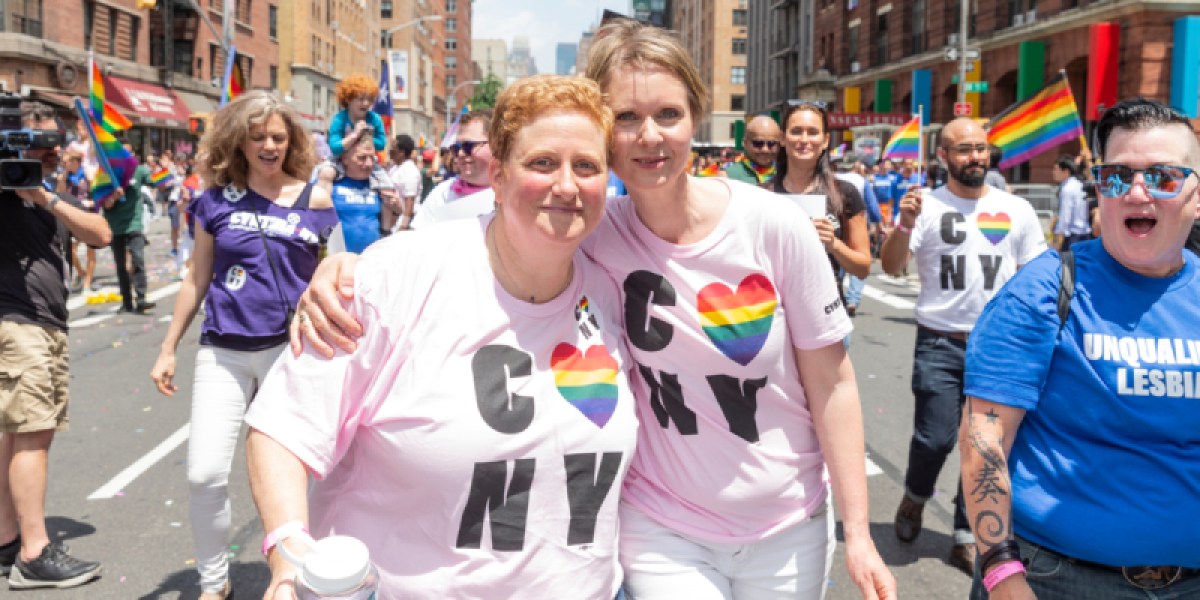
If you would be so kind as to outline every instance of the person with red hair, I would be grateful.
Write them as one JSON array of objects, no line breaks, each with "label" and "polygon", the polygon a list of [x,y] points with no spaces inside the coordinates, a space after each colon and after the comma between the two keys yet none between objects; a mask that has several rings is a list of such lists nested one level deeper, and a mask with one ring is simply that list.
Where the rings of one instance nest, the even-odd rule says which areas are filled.
[{"label": "person with red hair", "polygon": [[[381,117],[370,109],[378,98],[378,85],[367,75],[355,72],[337,83],[335,90],[341,110],[332,118],[328,135],[328,143],[331,153],[329,160],[317,167],[313,176],[317,183],[328,192],[333,193],[334,182],[346,177],[346,170],[341,160],[347,149],[356,147],[363,136],[370,136],[375,152],[385,151],[387,144],[387,132]],[[395,185],[384,169],[377,162],[372,168],[369,179],[369,190],[377,193],[383,190],[395,189]],[[390,209],[399,215],[400,207],[392,205]]]}]

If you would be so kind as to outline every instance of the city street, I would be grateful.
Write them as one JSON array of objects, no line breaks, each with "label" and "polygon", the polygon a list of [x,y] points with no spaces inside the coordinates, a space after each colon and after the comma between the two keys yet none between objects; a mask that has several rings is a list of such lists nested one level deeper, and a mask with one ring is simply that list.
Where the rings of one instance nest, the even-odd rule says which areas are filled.
[{"label": "city street", "polygon": [[[77,557],[104,562],[103,577],[79,589],[21,592],[21,599],[191,599],[198,595],[189,528],[185,468],[193,360],[197,347],[199,317],[180,345],[176,380],[182,390],[173,398],[159,395],[148,376],[168,324],[177,288],[165,218],[151,222],[147,256],[152,295],[159,305],[147,316],[115,313],[118,303],[91,305],[72,295],[72,394],[70,431],[57,437],[52,451],[47,513],[52,537],[66,540]],[[900,544],[893,533],[892,518],[902,494],[913,402],[909,387],[914,325],[911,306],[917,292],[914,282],[875,276],[868,281],[867,295],[858,313],[851,352],[855,362],[866,424],[872,531],[882,556],[898,578],[901,598],[965,599],[970,579],[945,563],[951,546],[951,501],[955,490],[958,462],[956,454],[948,463],[925,515],[926,530],[914,544]],[[239,451],[230,484],[233,506],[232,575],[238,599],[260,599],[270,575],[258,550],[263,534],[251,501],[243,456]],[[860,597],[847,575],[840,554],[827,583],[829,600],[848,600]],[[98,282],[115,290],[111,250],[101,249]],[[380,515],[380,519],[403,520],[405,515]]]}]

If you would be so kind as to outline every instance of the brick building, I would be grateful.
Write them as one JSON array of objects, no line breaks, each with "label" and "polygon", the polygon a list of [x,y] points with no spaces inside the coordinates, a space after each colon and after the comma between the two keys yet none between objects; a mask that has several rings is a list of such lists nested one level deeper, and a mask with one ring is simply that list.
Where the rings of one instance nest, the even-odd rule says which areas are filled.
[{"label": "brick building", "polygon": [[[1064,69],[1089,132],[1104,104],[1138,95],[1166,100],[1183,98],[1181,107],[1196,117],[1196,79],[1200,71],[1200,54],[1173,55],[1173,48],[1200,40],[1182,38],[1200,36],[1200,23],[1191,23],[1200,5],[1194,2],[1159,2],[1135,0],[970,0],[968,45],[982,52],[966,79],[987,82],[988,92],[967,94],[977,117],[991,117],[1021,98],[1028,97],[1057,72]],[[840,111],[872,113],[914,112],[920,103],[934,124],[950,121],[958,93],[957,78],[958,64],[944,59],[945,46],[958,44],[960,5],[957,0],[808,0],[815,2],[813,60],[833,73]],[[1050,182],[1049,167],[1059,153],[1049,152],[1010,174],[1018,181]],[[1061,152],[1078,152],[1078,142],[1062,145]],[[1172,78],[1172,67],[1182,74]]]},{"label": "brick building", "polygon": [[445,53],[442,32],[453,35],[457,28],[457,21],[448,20],[441,9],[441,3],[419,2],[415,0],[382,1],[380,8],[383,55],[389,61],[394,112],[394,134],[407,134],[417,141],[423,136],[432,141],[436,125],[441,120],[435,107],[436,101],[444,95],[445,73],[441,66]]},{"label": "brick building", "polygon": [[745,110],[747,37],[747,0],[674,0],[671,21],[680,38],[681,42],[691,55],[700,73],[700,77],[711,93],[709,114],[700,116],[696,138],[698,145],[730,146],[735,144],[734,122],[741,119]]},{"label": "brick building", "polygon": [[[68,121],[75,121],[70,98],[87,96],[88,48],[92,48],[103,72],[109,101],[133,121],[135,127],[123,135],[139,154],[171,148],[189,155],[195,151],[196,136],[187,130],[190,116],[215,110],[225,60],[218,41],[222,26],[222,0],[198,0],[198,4],[175,0],[168,6],[164,0],[159,0],[153,10],[138,9],[136,0],[0,0],[0,88],[55,105]],[[252,88],[274,89],[278,75],[277,2],[238,0],[234,12],[236,39],[241,64]],[[214,25],[215,34],[201,18],[201,9]],[[163,31],[172,32],[169,45]]]}]

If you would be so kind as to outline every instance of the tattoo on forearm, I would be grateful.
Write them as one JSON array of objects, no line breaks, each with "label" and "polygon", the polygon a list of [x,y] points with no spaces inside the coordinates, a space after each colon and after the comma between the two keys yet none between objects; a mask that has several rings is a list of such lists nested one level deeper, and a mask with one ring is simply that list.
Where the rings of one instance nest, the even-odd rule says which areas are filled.
[{"label": "tattoo on forearm", "polygon": [[974,532],[979,542],[987,546],[993,546],[1004,541],[1010,537],[1009,525],[999,513],[989,510],[981,510],[975,520]]},{"label": "tattoo on forearm", "polygon": [[[1011,487],[1008,477],[1007,464],[1002,450],[1003,446],[1002,440],[989,440],[977,427],[977,419],[974,414],[971,399],[968,395],[968,439],[971,446],[983,460],[985,464],[975,473],[974,486],[970,493],[977,506],[989,502],[994,505],[1000,505],[1003,499],[1003,508],[1012,508],[1009,499]],[[1000,512],[980,507],[974,523],[975,533],[981,543],[990,546],[1005,540],[1010,536],[1011,522]],[[999,421],[999,415],[991,408],[983,417],[989,425]]]}]

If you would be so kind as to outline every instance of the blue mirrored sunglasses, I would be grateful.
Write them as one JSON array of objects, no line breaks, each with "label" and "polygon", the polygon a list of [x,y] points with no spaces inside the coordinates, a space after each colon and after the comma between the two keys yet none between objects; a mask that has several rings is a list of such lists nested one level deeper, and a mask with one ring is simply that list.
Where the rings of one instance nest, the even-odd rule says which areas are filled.
[{"label": "blue mirrored sunglasses", "polygon": [[449,145],[450,152],[457,155],[460,150],[467,155],[472,155],[476,148],[480,146],[489,143],[485,140],[480,141],[465,141]]},{"label": "blue mirrored sunglasses", "polygon": [[1118,198],[1128,193],[1132,188],[1136,174],[1142,173],[1144,185],[1149,195],[1156,200],[1166,200],[1173,199],[1181,193],[1188,177],[1195,173],[1193,169],[1181,166],[1163,165],[1155,165],[1142,169],[1135,169],[1126,165],[1114,164],[1107,164],[1092,167],[1092,173],[1097,185],[1097,191],[1105,197]]}]

